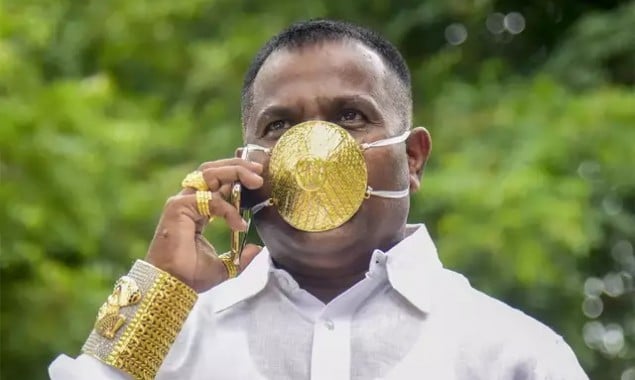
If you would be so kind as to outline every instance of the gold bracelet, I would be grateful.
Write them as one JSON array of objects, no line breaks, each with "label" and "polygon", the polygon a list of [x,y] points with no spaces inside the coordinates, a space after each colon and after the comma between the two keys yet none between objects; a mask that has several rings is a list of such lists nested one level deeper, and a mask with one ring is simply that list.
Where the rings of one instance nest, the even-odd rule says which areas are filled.
[{"label": "gold bracelet", "polygon": [[238,273],[238,268],[236,264],[234,263],[235,259],[235,256],[230,254],[229,252],[228,252],[218,256],[221,261],[225,267],[227,271],[229,280],[230,279],[236,277]]},{"label": "gold bracelet", "polygon": [[171,275],[142,260],[137,260],[128,275],[118,280],[112,293],[99,310],[94,328],[82,349],[83,353],[90,355],[107,364],[128,373],[136,379],[154,379],[163,361],[198,297],[195,291]]}]

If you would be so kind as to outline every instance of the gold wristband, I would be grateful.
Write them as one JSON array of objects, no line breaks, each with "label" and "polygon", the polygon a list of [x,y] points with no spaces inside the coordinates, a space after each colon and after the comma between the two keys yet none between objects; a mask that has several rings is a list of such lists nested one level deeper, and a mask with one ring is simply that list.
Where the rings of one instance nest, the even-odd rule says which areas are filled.
[{"label": "gold wristband", "polygon": [[197,299],[197,293],[192,289],[174,277],[144,261],[137,260],[128,275],[118,280],[112,293],[99,310],[94,328],[82,349],[83,353],[90,355],[107,364],[128,373],[136,379],[154,379],[163,361]]}]

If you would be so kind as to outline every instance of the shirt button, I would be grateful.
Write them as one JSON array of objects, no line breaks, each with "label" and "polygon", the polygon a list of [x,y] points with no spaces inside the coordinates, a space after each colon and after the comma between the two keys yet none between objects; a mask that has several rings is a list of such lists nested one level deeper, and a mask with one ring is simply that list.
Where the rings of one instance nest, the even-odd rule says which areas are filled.
[{"label": "shirt button", "polygon": [[334,328],[334,323],[333,321],[329,319],[325,319],[324,322],[325,327],[329,330],[333,330]]}]

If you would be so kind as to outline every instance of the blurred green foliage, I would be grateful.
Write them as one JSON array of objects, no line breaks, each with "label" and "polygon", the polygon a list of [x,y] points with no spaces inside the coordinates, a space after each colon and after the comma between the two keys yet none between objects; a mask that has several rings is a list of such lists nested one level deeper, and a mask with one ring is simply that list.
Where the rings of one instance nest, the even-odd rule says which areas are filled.
[{"label": "blurred green foliage", "polygon": [[[635,2],[605,0],[593,2],[563,1],[469,0],[277,1],[215,0],[58,1],[4,0],[0,2],[0,107],[1,347],[0,378],[45,379],[47,364],[60,352],[76,355],[113,280],[126,270],[134,259],[143,256],[165,199],[177,190],[181,177],[200,162],[231,155],[240,142],[239,90],[248,62],[265,40],[294,20],[328,16],[358,22],[383,32],[401,49],[412,68],[417,120],[431,129],[434,145],[421,192],[414,197],[410,220],[428,224],[446,265],[466,274],[474,285],[539,318],[565,336],[593,380],[635,378],[635,350],[635,253],[635,90]],[[227,229],[219,222],[212,226],[207,236],[222,250],[228,248]]]}]

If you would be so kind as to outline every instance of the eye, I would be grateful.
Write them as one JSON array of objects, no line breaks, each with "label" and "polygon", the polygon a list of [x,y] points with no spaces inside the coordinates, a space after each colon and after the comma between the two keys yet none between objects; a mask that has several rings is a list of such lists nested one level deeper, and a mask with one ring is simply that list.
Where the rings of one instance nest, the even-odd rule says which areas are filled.
[{"label": "eye", "polygon": [[288,128],[290,125],[289,121],[283,120],[277,120],[267,125],[265,129],[265,134],[275,133],[279,133],[283,131]]},{"label": "eye", "polygon": [[366,120],[365,116],[361,112],[351,109],[347,109],[342,112],[339,119],[339,123],[345,125],[359,125],[365,122]]}]

